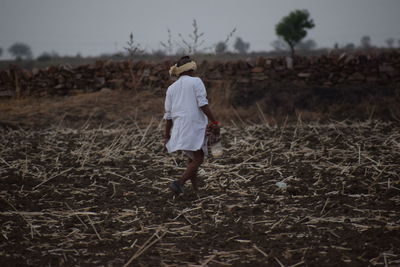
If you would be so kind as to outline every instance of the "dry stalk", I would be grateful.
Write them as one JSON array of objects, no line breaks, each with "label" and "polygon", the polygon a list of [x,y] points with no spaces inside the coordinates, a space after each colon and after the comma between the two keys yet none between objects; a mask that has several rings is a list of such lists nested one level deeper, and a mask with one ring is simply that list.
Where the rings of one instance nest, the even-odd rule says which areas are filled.
[{"label": "dry stalk", "polygon": [[40,183],[34,187],[33,186],[33,190],[35,190],[42,185],[55,178],[62,174],[63,174],[73,169],[74,168],[69,168],[55,175]]},{"label": "dry stalk", "polygon": [[268,254],[266,253],[262,250],[255,244],[253,244],[253,248],[259,252],[264,256],[267,258],[268,258]]},{"label": "dry stalk", "polygon": [[273,258],[277,261],[276,262],[281,266],[279,267],[285,267],[283,263],[282,265],[282,262],[276,257]]},{"label": "dry stalk", "polygon": [[64,202],[64,203],[68,208],[69,209],[72,211],[77,218],[82,224],[87,230],[88,228],[88,227],[84,222],[79,216],[78,214],[74,212],[74,210],[67,204],[69,203]]},{"label": "dry stalk", "polygon": [[95,233],[99,240],[103,240],[102,239],[99,234],[95,226],[94,225],[94,224],[89,215],[87,215],[87,217]]},{"label": "dry stalk", "polygon": [[[142,254],[153,245],[163,238],[166,234],[166,232],[163,232],[161,236],[158,236],[159,230],[157,230],[135,253],[124,266],[125,267],[129,266],[132,262]],[[156,237],[156,239],[151,242],[150,241],[154,238],[152,237]]]},{"label": "dry stalk", "polygon": [[11,204],[8,200],[3,198],[3,197],[0,196],[3,200],[5,202],[14,209],[15,212],[22,217],[23,220],[29,225],[31,232],[31,238],[33,238],[33,234],[34,230],[40,237],[40,234],[34,227],[31,222],[27,220],[23,214],[22,214],[16,209],[14,205]]}]

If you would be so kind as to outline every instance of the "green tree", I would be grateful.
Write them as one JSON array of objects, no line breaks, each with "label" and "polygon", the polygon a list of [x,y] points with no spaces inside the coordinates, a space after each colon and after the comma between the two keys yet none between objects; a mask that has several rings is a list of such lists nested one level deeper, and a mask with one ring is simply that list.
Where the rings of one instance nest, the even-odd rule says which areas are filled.
[{"label": "green tree", "polygon": [[234,45],[235,50],[236,50],[240,53],[242,54],[247,53],[248,50],[250,46],[250,44],[245,42],[239,37],[237,37]]},{"label": "green tree", "polygon": [[306,10],[295,10],[288,15],[282,18],[280,22],[276,26],[275,30],[277,35],[283,39],[287,43],[290,48],[292,56],[294,55],[294,48],[301,40],[305,38],[307,34],[307,30],[315,27],[314,21],[310,17],[310,13]]},{"label": "green tree", "polygon": [[15,43],[11,46],[10,46],[8,50],[10,54],[11,54],[18,60],[23,58],[27,59],[31,59],[32,57],[32,52],[30,46],[26,44],[17,42],[18,43]]},{"label": "green tree", "polygon": [[2,54],[3,52],[3,50],[0,46],[0,58]]}]

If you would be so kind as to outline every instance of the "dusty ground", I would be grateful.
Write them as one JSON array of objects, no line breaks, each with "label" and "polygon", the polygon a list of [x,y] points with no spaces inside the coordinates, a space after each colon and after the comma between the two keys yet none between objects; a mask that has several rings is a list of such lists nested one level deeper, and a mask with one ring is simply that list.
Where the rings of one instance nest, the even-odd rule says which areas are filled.
[{"label": "dusty ground", "polygon": [[51,125],[56,125],[75,128],[80,127],[85,124],[89,126],[94,124],[96,128],[100,125],[121,124],[141,125],[146,124],[152,119],[161,119],[163,114],[164,104],[164,96],[161,94],[158,96],[151,92],[144,91],[137,94],[131,91],[116,90],[116,91],[99,92],[62,97],[33,98],[11,99],[0,99],[0,126],[10,126],[13,128],[45,128]]},{"label": "dusty ground", "polygon": [[[184,195],[174,199],[167,189],[168,184],[179,176],[184,166],[184,158],[178,154],[171,156],[164,153],[160,139],[162,131],[157,119],[146,127],[115,123],[112,127],[72,128],[59,123],[36,129],[11,129],[4,125],[0,129],[0,232],[0,261],[2,266],[121,266],[128,263],[134,266],[388,266],[400,266],[400,162],[400,125],[388,122],[372,121],[360,123],[350,121],[321,124],[305,124],[301,123],[271,127],[264,125],[241,127],[230,126],[224,128],[223,143],[225,148],[224,157],[208,159],[199,173],[205,181],[197,195],[188,186]],[[284,181],[288,187],[281,189],[276,186],[277,181]]]},{"label": "dusty ground", "polygon": [[[151,120],[161,120],[163,116],[165,92],[141,91],[137,93],[129,90],[116,90],[112,91],[88,93],[62,97],[54,97],[10,99],[0,99],[0,127],[6,127],[16,129],[25,128],[32,128],[41,129],[55,125],[63,127],[78,128],[85,124],[88,128],[107,127],[114,127],[120,125],[146,127]],[[267,122],[273,125],[287,121],[296,121],[299,116],[276,115],[267,114],[262,111],[263,107],[262,101],[249,107],[232,107],[227,97],[222,92],[216,91],[210,94],[210,106],[218,119],[225,124],[232,124],[232,120],[242,124],[263,123]],[[319,112],[302,111],[300,117],[304,120],[317,121],[326,116]]]}]

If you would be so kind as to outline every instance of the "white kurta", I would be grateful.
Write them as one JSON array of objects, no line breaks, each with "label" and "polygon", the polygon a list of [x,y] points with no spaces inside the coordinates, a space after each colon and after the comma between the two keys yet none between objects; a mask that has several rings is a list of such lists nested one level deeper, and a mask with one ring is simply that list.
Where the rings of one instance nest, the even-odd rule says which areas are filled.
[{"label": "white kurta", "polygon": [[207,123],[207,118],[200,108],[201,107],[208,104],[206,89],[201,79],[200,78],[184,75],[167,88],[165,103],[165,112],[164,119],[171,120],[173,121],[173,125],[170,139],[166,145],[167,149],[169,153],[179,150],[188,151],[196,151],[203,148]]}]

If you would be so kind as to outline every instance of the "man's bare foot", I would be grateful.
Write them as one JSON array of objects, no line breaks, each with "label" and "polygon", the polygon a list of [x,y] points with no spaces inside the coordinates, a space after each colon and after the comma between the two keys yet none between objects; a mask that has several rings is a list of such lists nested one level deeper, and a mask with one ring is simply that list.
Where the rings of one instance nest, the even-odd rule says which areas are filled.
[{"label": "man's bare foot", "polygon": [[174,181],[169,185],[171,186],[169,186],[172,191],[177,195],[181,194],[182,192],[183,194],[183,187],[179,181],[177,180],[175,181]]}]

